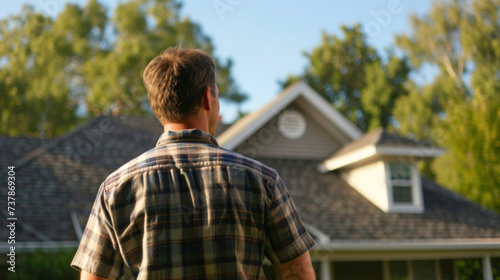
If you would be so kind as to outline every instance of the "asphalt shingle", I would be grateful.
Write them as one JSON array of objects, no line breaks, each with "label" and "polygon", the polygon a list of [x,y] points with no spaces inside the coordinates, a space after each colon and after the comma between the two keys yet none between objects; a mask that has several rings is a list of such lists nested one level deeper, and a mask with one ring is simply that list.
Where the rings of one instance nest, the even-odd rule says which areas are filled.
[{"label": "asphalt shingle", "polygon": [[500,216],[477,205],[442,187],[430,180],[422,178],[425,209],[424,214],[385,213],[375,206],[333,172],[322,174],[315,168],[320,162],[316,161],[279,159],[267,159],[263,158],[258,160],[276,169],[284,180],[304,221],[312,225],[327,235],[333,240],[401,240],[424,239],[455,239],[478,238],[500,238]]},{"label": "asphalt shingle", "polygon": [[[124,117],[98,117],[63,137],[49,141],[39,140],[23,145],[18,140],[4,137],[0,138],[0,150],[2,154],[2,162],[14,162],[19,165],[16,170],[16,214],[20,227],[16,229],[17,241],[76,241],[78,237],[72,218],[77,220],[80,228],[84,228],[99,186],[109,174],[126,162],[155,146],[156,142],[163,131],[161,124],[153,117],[128,116]],[[365,198],[333,172],[323,174],[316,169],[320,161],[306,160],[261,158],[262,162],[276,169],[285,182],[304,221],[326,234],[333,240],[383,240],[481,238],[500,238],[500,216],[484,209],[427,179],[422,178],[425,209],[423,214],[384,213]],[[219,124],[217,135],[228,126]],[[6,195],[6,188],[0,188],[1,195]],[[0,214],[5,217],[7,213],[1,209]],[[18,146],[8,146],[17,141]]]},{"label": "asphalt shingle", "polygon": [[342,155],[369,145],[383,146],[402,147],[425,147],[429,148],[434,146],[432,144],[417,141],[404,137],[394,133],[390,133],[382,128],[378,128],[374,130],[365,134],[360,138],[346,145],[335,153],[333,157]]}]

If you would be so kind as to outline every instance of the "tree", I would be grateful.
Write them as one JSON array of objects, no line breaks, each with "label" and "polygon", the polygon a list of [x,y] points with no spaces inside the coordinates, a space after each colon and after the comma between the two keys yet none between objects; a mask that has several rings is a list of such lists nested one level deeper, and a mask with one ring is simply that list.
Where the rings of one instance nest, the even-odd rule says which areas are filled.
[{"label": "tree", "polygon": [[369,130],[380,126],[387,127],[391,126],[392,109],[397,98],[406,94],[405,84],[409,68],[405,59],[401,59],[389,52],[385,63],[375,50],[367,44],[365,35],[361,30],[361,25],[358,24],[351,28],[342,25],[343,39],[334,35],[322,34],[322,43],[309,53],[303,53],[309,59],[309,64],[301,76],[289,76],[286,81],[281,83],[283,88],[300,79],[304,79],[318,92],[337,109],[363,130]]},{"label": "tree", "polygon": [[381,59],[365,66],[365,85],[362,89],[361,100],[362,108],[366,119],[369,120],[367,130],[372,130],[378,127],[389,128],[394,122],[393,118],[395,105],[398,99],[403,98],[408,94],[407,85],[408,74],[410,69],[405,59],[401,59],[390,53],[388,61],[384,65]]},{"label": "tree", "polygon": [[[209,37],[203,34],[201,27],[187,18],[179,18],[181,4],[174,0],[132,0],[118,4],[111,19],[107,16],[108,10],[96,0],[89,0],[84,7],[68,3],[62,12],[54,19],[39,13],[35,13],[32,7],[24,6],[20,14],[0,21],[0,100],[2,104],[0,134],[53,137],[67,132],[80,122],[100,114],[151,114],[146,92],[142,82],[142,72],[149,61],[167,47],[179,45],[204,49],[209,54],[213,54],[213,46]],[[223,61],[215,57],[218,84],[221,98],[238,103],[243,102],[247,96],[239,91],[231,75],[232,60]]]},{"label": "tree", "polygon": [[410,58],[413,68],[418,69],[426,63],[437,67],[439,73],[432,83],[413,88],[410,95],[397,104],[396,115],[402,132],[420,139],[429,139],[446,148],[447,152],[443,157],[435,160],[432,167],[438,181],[490,209],[500,211],[500,134],[500,49],[500,0],[478,0],[466,1],[455,0],[435,3],[430,12],[421,17],[415,15],[411,16],[412,30],[411,36],[401,35],[396,38],[396,42]]},{"label": "tree", "polygon": [[63,132],[63,127],[69,126],[77,121],[76,111],[77,107],[76,100],[72,98],[68,72],[60,70],[69,68],[74,51],[67,43],[60,29],[60,25],[52,28],[56,23],[50,18],[34,12],[32,8],[25,6],[20,15],[12,17],[8,20],[3,20],[0,24],[1,39],[0,46],[0,98],[2,105],[1,116],[1,132],[13,135],[27,134],[33,137],[43,130],[49,138],[54,134]]},{"label": "tree", "polygon": [[482,205],[500,212],[500,94],[500,82],[497,78],[494,82],[491,78],[485,77],[481,81],[487,86],[481,87],[475,87],[474,95],[461,106],[453,106],[449,108],[447,117],[440,128],[443,136],[442,141],[448,150],[442,158],[437,158],[433,165],[438,181],[443,183]]}]

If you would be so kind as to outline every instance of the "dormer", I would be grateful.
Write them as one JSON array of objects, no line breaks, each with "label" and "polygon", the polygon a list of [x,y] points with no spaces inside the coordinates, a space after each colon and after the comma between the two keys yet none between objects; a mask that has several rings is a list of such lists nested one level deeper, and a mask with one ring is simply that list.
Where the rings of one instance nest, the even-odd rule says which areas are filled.
[{"label": "dormer", "polygon": [[337,170],[341,177],[366,198],[383,211],[390,213],[424,213],[424,206],[420,174],[416,165],[418,160],[442,155],[444,150],[387,132],[383,129],[377,129],[346,145],[320,165],[321,171],[325,172]]}]

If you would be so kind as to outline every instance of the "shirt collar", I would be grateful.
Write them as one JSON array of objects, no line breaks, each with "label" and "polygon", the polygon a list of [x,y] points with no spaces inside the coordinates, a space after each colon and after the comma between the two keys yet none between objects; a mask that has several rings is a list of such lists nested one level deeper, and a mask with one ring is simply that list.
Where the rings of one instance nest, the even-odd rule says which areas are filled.
[{"label": "shirt collar", "polygon": [[160,137],[156,145],[157,147],[162,146],[173,143],[187,142],[208,143],[219,146],[217,140],[211,135],[201,130],[197,129],[188,129],[190,130],[170,131],[164,132]]}]

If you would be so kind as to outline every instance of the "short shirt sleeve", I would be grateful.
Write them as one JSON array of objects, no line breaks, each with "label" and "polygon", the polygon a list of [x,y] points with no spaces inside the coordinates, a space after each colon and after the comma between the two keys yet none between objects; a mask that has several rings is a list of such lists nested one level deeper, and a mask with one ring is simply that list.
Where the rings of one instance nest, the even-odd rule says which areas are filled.
[{"label": "short shirt sleeve", "polygon": [[98,193],[77,251],[72,261],[71,266],[77,270],[84,270],[91,274],[106,278],[117,279],[121,277],[123,262],[121,255],[119,251],[110,216],[106,201],[106,195],[103,184]]},{"label": "short shirt sleeve", "polygon": [[278,175],[273,189],[274,191],[270,206],[267,213],[265,223],[266,237],[265,252],[267,257],[273,264],[278,263],[282,264],[292,260],[307,252],[315,244],[312,238],[306,230],[289,193],[280,177]]}]

